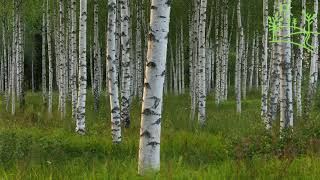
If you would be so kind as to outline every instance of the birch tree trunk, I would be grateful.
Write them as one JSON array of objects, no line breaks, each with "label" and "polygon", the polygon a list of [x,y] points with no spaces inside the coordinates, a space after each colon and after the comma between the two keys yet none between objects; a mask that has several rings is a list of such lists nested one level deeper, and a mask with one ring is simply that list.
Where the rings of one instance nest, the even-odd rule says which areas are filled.
[{"label": "birch tree trunk", "polygon": [[99,57],[98,50],[99,33],[98,26],[98,0],[94,0],[94,24],[93,22],[94,28],[94,34],[93,53],[93,85],[94,103],[94,111],[97,113],[99,110],[99,100],[100,96],[99,91],[99,78],[100,74],[99,73],[99,60],[98,55]]},{"label": "birch tree trunk", "polygon": [[46,21],[47,37],[48,49],[48,53],[49,69],[49,80],[48,97],[48,113],[51,114],[52,112],[52,102],[53,80],[53,70],[52,53],[52,43],[51,34],[52,36],[51,29],[51,22],[50,7],[49,0],[47,0],[47,17]]},{"label": "birch tree trunk", "polygon": [[241,16],[241,0],[238,0],[237,7],[237,16],[238,26],[237,45],[237,50],[239,50],[235,53],[237,53],[236,72],[236,96],[237,112],[240,113],[241,113],[241,67],[243,55],[244,40],[244,36],[242,23]]},{"label": "birch tree trunk", "polygon": [[78,62],[77,53],[77,34],[76,29],[77,31],[76,23],[77,19],[76,6],[77,8],[76,0],[72,0],[71,3],[71,47],[72,50],[70,51],[72,52],[70,65],[71,67],[71,84],[72,112],[72,117],[75,119],[77,119],[77,96],[77,67],[78,65],[77,60]]},{"label": "birch tree trunk", "polygon": [[[318,34],[314,33],[312,36],[312,46],[314,47],[314,51],[311,54],[310,72],[309,79],[309,84],[306,101],[305,104],[305,114],[309,116],[310,110],[311,112],[314,97],[316,93],[318,77],[318,50],[319,52],[318,43]],[[315,17],[313,23],[313,27],[312,31],[314,32],[318,32],[318,0],[314,0],[314,15]]]},{"label": "birch tree trunk", "polygon": [[[271,92],[270,99],[270,108],[268,109],[269,113],[268,112],[269,115],[270,123],[276,119],[277,112],[279,99],[280,91],[280,65],[282,57],[280,55],[281,51],[281,47],[280,43],[275,43],[274,46],[274,53],[272,69],[271,80],[272,80],[270,92]],[[274,5],[275,13],[279,12],[279,0],[277,0]],[[277,32],[277,37],[281,38],[281,32]]]},{"label": "birch tree trunk", "polygon": [[137,4],[137,11],[136,22],[137,26],[136,33],[136,54],[137,72],[137,94],[139,99],[143,98],[142,97],[143,77],[143,65],[142,61],[143,61],[142,53],[142,49],[141,32],[142,31],[141,24],[142,23],[141,16],[141,1],[138,1]]},{"label": "birch tree trunk", "polygon": [[107,44],[106,55],[107,59],[108,75],[110,103],[111,113],[111,123],[112,139],[114,143],[120,143],[121,141],[121,121],[120,112],[118,82],[116,60],[116,20],[117,8],[117,4],[116,0],[108,0],[108,8],[109,6],[108,15],[108,20],[107,31],[108,31],[107,38]]},{"label": "birch tree trunk", "polygon": [[281,66],[280,87],[280,122],[280,129],[282,130],[285,128],[293,127],[293,118],[292,85],[292,80],[291,55],[291,51],[290,36],[290,27],[291,17],[290,19],[291,11],[291,1],[289,0],[283,0],[283,9],[282,13],[283,19],[283,34],[282,41],[283,41],[282,45],[283,49],[282,54],[283,52],[283,58]]},{"label": "birch tree trunk", "polygon": [[251,58],[249,70],[249,90],[252,90],[253,82],[254,67],[255,57],[255,37],[253,37],[252,44],[252,49]]},{"label": "birch tree trunk", "polygon": [[163,95],[163,86],[165,75],[165,68],[169,27],[170,13],[170,1],[164,0],[152,0],[151,9],[150,26],[150,30],[148,42],[148,50],[147,57],[146,74],[142,108],[141,126],[140,133],[139,156],[138,171],[142,176],[148,172],[156,172],[160,170],[160,139]]},{"label": "birch tree trunk", "polygon": [[47,83],[46,74],[46,15],[45,4],[45,0],[43,0],[43,4],[42,9],[43,13],[42,16],[42,90],[43,102],[46,106],[47,104],[47,86],[46,81]]},{"label": "birch tree trunk", "polygon": [[121,92],[121,120],[127,129],[130,125],[130,86],[131,82],[130,65],[130,45],[129,26],[129,22],[130,18],[128,10],[129,6],[128,0],[120,0],[119,3],[120,3],[121,15],[121,50],[122,56],[121,67],[122,71]]},{"label": "birch tree trunk", "polygon": [[[301,90],[303,73],[302,69],[303,65],[304,55],[304,49],[303,47],[299,47],[296,61],[296,84],[297,82],[296,93],[297,95],[296,98],[297,114],[300,118],[302,114],[302,94]],[[302,14],[301,18],[300,27],[301,29],[305,29],[306,23],[306,0],[302,0]],[[300,44],[304,44],[305,40],[305,36],[306,35],[302,34],[300,36]]]},{"label": "birch tree trunk", "polygon": [[199,92],[198,96],[199,104],[199,122],[201,126],[204,126],[206,117],[206,112],[205,114],[206,106],[206,100],[205,73],[206,51],[205,47],[205,43],[206,39],[205,40],[206,24],[206,16],[207,0],[201,0],[200,7],[200,13],[199,32],[199,81]]},{"label": "birch tree trunk", "polygon": [[87,42],[86,36],[87,28],[87,0],[80,0],[80,13],[79,40],[79,72],[78,81],[79,85],[78,90],[77,113],[76,132],[80,134],[85,134],[85,118],[86,102],[87,80],[87,62],[86,58],[87,52],[86,48]]},{"label": "birch tree trunk", "polygon": [[59,80],[60,89],[59,93],[60,99],[60,108],[61,118],[64,118],[66,114],[66,76],[65,71],[66,65],[65,46],[65,37],[64,30],[65,32],[64,25],[64,2],[65,1],[61,0],[59,2],[59,47],[59,76],[60,82]]},{"label": "birch tree trunk", "polygon": [[271,127],[267,114],[268,114],[268,107],[267,109],[268,101],[267,103],[268,95],[268,49],[268,0],[263,0],[263,35],[262,42],[263,46],[262,51],[262,89],[261,108],[261,116],[265,124],[267,129],[270,129]]}]

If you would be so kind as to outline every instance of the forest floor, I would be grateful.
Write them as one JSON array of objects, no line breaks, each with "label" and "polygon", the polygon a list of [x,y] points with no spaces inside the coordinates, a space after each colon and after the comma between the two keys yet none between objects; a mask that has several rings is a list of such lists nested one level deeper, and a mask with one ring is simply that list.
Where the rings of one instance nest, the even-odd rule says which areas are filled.
[{"label": "forest floor", "polygon": [[[320,179],[320,118],[315,110],[308,120],[296,120],[293,132],[280,139],[275,125],[273,133],[266,133],[260,118],[260,99],[258,93],[251,93],[242,104],[243,111],[240,115],[235,112],[235,103],[232,99],[216,107],[213,96],[209,96],[207,100],[207,122],[204,128],[197,127],[197,122],[190,121],[190,99],[188,95],[180,96],[169,95],[165,97],[162,125],[161,148],[161,172],[155,176],[141,177],[137,175],[137,165],[140,119],[140,102],[134,101],[132,105],[132,124],[130,129],[123,129],[123,142],[119,145],[113,145],[111,141],[110,122],[110,115],[106,97],[101,98],[100,113],[93,113],[93,97],[88,97],[87,118],[87,133],[84,137],[74,133],[75,124],[71,118],[61,120],[59,114],[56,110],[51,118],[49,117],[43,104],[41,94],[28,93],[26,109],[23,113],[18,109],[15,117],[5,112],[3,97],[0,97],[0,175],[1,179],[33,179],[172,179]],[[54,109],[57,109],[57,97],[54,97]]]}]

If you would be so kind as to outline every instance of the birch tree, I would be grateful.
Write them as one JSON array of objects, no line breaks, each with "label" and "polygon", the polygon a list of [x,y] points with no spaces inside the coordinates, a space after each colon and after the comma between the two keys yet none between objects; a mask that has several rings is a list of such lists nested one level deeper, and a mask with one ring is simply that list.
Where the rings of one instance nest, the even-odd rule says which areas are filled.
[{"label": "birch tree", "polygon": [[48,96],[48,113],[51,114],[52,112],[52,101],[53,83],[53,69],[52,54],[52,50],[51,27],[51,20],[50,9],[49,0],[47,0],[47,5],[46,12],[47,10],[46,21],[47,41],[48,49],[48,60],[49,64],[48,65],[49,79]]},{"label": "birch tree", "polygon": [[164,0],[152,0],[151,6],[150,25],[150,31],[149,33],[146,72],[143,100],[142,107],[141,126],[140,133],[139,154],[138,171],[142,176],[148,172],[157,172],[160,168],[160,140],[163,94],[163,87],[165,75],[165,69],[168,37],[170,14],[170,1]]},{"label": "birch tree", "polygon": [[66,75],[65,71],[66,65],[65,46],[65,35],[64,30],[65,32],[64,25],[64,2],[65,1],[61,0],[59,2],[59,86],[60,108],[61,118],[64,118],[66,114],[66,81],[65,83]]},{"label": "birch tree", "polygon": [[268,94],[268,0],[263,0],[263,35],[262,42],[263,46],[262,51],[262,87],[261,85],[262,90],[261,109],[261,116],[268,130],[270,128],[270,124],[268,120],[267,114],[268,114],[267,104]]},{"label": "birch tree", "polygon": [[98,0],[94,0],[94,24],[93,22],[94,28],[94,34],[93,53],[93,72],[90,73],[93,73],[93,83],[94,101],[94,111],[97,112],[99,111],[99,100],[100,96],[99,91],[99,75],[100,77],[99,70],[99,60],[101,60],[97,57],[99,56],[98,51],[99,32],[98,27],[98,11],[99,13],[98,4]]},{"label": "birch tree", "polygon": [[121,50],[122,56],[121,54],[122,59],[121,64],[122,73],[121,88],[121,121],[124,122],[125,127],[129,127],[130,125],[130,86],[131,82],[130,65],[130,43],[129,26],[129,22],[130,18],[129,13],[128,7],[129,9],[129,4],[128,0],[119,0],[121,12]]},{"label": "birch tree", "polygon": [[106,55],[107,59],[108,75],[110,103],[111,113],[111,121],[112,141],[115,143],[120,143],[121,141],[121,127],[119,97],[118,82],[116,60],[116,20],[117,8],[117,4],[116,0],[108,0],[108,5],[109,9],[108,9],[107,40],[107,44]]},{"label": "birch tree", "polygon": [[42,13],[42,91],[43,101],[46,106],[47,103],[47,87],[46,70],[46,15],[45,0],[43,0]]},{"label": "birch tree", "polygon": [[282,53],[283,57],[281,64],[280,85],[280,129],[282,130],[285,128],[293,127],[293,117],[292,84],[292,80],[291,57],[291,51],[290,36],[291,4],[291,0],[283,0],[283,6],[281,14],[282,14],[283,20],[283,34],[282,39],[283,43],[281,43],[283,49]]},{"label": "birch tree", "polygon": [[205,44],[206,38],[205,40],[206,24],[206,16],[207,0],[201,0],[200,7],[200,12],[199,31],[199,58],[199,90],[198,94],[199,108],[199,115],[198,119],[201,126],[204,126],[206,117],[206,112],[205,114],[206,106],[206,100],[205,73],[206,51],[205,46],[206,48]]},{"label": "birch tree", "polygon": [[76,6],[76,0],[72,0],[71,3],[71,47],[71,60],[70,64],[71,72],[71,89],[72,109],[72,116],[75,120],[76,119],[77,111],[77,68],[78,63],[76,62],[78,61],[77,54],[77,37],[76,39],[77,34],[76,29],[77,31],[76,24],[77,19]]},{"label": "birch tree", "polygon": [[238,26],[237,45],[237,50],[236,71],[236,96],[237,112],[240,113],[241,111],[241,67],[243,54],[244,42],[244,35],[241,17],[241,0],[238,0],[237,7],[237,16]]},{"label": "birch tree", "polygon": [[[298,50],[296,62],[296,81],[297,85],[296,90],[296,101],[297,111],[297,115],[301,117],[302,113],[302,94],[301,90],[303,73],[302,68],[304,57],[304,49],[301,45],[300,47],[299,45]],[[301,29],[305,29],[306,23],[306,0],[302,0],[302,14],[301,18],[300,27]],[[300,36],[300,44],[304,44],[305,40],[305,35],[302,33]]]},{"label": "birch tree", "polygon": [[[315,95],[317,87],[318,75],[318,50],[319,52],[318,43],[318,35],[317,33],[313,33],[312,38],[312,45],[314,48],[313,52],[311,54],[310,72],[309,79],[309,83],[306,101],[305,104],[305,114],[308,115],[312,108],[313,99]],[[318,32],[318,0],[314,0],[314,16],[312,32]]]},{"label": "birch tree", "polygon": [[85,134],[85,114],[86,102],[87,80],[87,62],[86,58],[87,52],[86,48],[87,42],[86,36],[87,28],[87,0],[80,0],[80,16],[79,21],[80,19],[79,34],[79,72],[78,81],[79,85],[78,90],[77,113],[76,132],[80,134]]}]

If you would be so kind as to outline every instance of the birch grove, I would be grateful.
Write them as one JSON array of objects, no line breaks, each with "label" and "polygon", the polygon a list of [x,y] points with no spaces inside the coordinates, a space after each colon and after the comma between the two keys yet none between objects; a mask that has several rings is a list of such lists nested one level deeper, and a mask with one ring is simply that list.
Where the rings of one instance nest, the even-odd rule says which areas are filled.
[{"label": "birch grove", "polygon": [[[45,127],[45,131],[55,133],[57,129],[75,133],[75,138],[96,143],[91,137],[99,136],[97,143],[112,143],[112,146],[103,146],[103,152],[107,147],[112,149],[106,153],[116,159],[113,155],[129,149],[132,154],[137,150],[138,175],[143,176],[160,172],[160,163],[173,157],[167,155],[160,159],[160,152],[168,153],[166,148],[174,145],[177,132],[184,134],[176,141],[184,141],[187,150],[191,141],[184,139],[185,128],[193,133],[195,138],[204,132],[207,139],[213,138],[209,134],[219,135],[217,139],[229,136],[238,138],[238,131],[231,129],[240,126],[248,135],[240,139],[235,149],[240,151],[247,150],[243,143],[248,147],[257,142],[252,139],[250,135],[260,131],[266,134],[266,140],[274,142],[267,151],[281,149],[280,157],[284,156],[289,140],[297,142],[299,133],[306,131],[312,132],[310,144],[316,143],[317,133],[312,131],[317,127],[319,99],[318,75],[319,71],[319,1],[267,0],[188,0],[107,0],[103,1],[73,0],[68,1],[60,0],[15,0],[7,1],[0,2],[0,120],[4,129],[10,127],[36,128]],[[170,151],[171,155],[183,164],[192,157]],[[169,171],[176,166],[175,161],[169,162],[164,167]],[[202,139],[192,139],[192,146],[200,146]],[[139,147],[135,147],[133,139],[139,137]],[[161,142],[165,143],[165,150],[160,150]],[[224,126],[228,129],[228,133],[223,134]],[[99,153],[99,148],[90,150]],[[224,146],[233,141],[226,141]]]}]

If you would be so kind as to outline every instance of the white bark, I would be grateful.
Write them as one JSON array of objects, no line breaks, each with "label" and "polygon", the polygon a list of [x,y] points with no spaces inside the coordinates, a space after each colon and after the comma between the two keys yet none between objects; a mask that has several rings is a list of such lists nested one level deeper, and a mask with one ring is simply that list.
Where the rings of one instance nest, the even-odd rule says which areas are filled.
[{"label": "white bark", "polygon": [[262,88],[261,108],[261,116],[265,124],[267,129],[270,129],[271,126],[269,121],[268,118],[268,107],[267,109],[268,101],[267,103],[268,95],[268,87],[269,89],[268,82],[268,0],[263,0],[263,35],[262,42],[263,46],[262,51],[262,84],[261,88]]},{"label": "white bark", "polygon": [[84,134],[85,132],[85,116],[86,104],[87,82],[87,62],[86,58],[87,52],[86,48],[87,42],[86,36],[87,28],[87,0],[80,0],[80,13],[79,40],[79,72],[78,81],[79,85],[78,90],[77,113],[76,132],[80,134]]},{"label": "white bark", "polygon": [[47,102],[47,90],[46,67],[46,16],[45,11],[46,13],[45,6],[45,0],[43,0],[43,4],[42,9],[43,12],[42,17],[42,90],[43,102],[46,106]]},{"label": "white bark", "polygon": [[76,62],[78,61],[77,54],[77,34],[76,30],[77,30],[76,24],[77,18],[76,7],[76,0],[72,0],[71,3],[71,47],[72,50],[70,66],[71,66],[71,84],[72,112],[72,116],[75,120],[76,119],[77,111],[77,68],[78,63]]},{"label": "white bark", "polygon": [[280,129],[282,130],[285,128],[293,127],[293,118],[292,85],[292,80],[291,55],[291,51],[290,36],[288,36],[290,33],[290,22],[291,8],[290,10],[291,5],[291,1],[289,0],[283,0],[283,4],[287,6],[288,8],[283,10],[282,13],[284,30],[283,28],[283,34],[282,41],[285,41],[282,43],[283,52],[282,50],[283,56],[281,68],[280,84]]},{"label": "white bark", "polygon": [[125,128],[130,126],[130,86],[131,82],[130,65],[130,43],[129,26],[129,22],[130,18],[128,8],[129,8],[129,4],[128,0],[119,0],[121,12],[121,51],[122,55],[121,68],[122,72],[121,89],[121,120],[124,124]]},{"label": "white bark", "polygon": [[[318,77],[318,50],[319,52],[318,43],[318,34],[313,34],[312,37],[312,46],[314,47],[314,51],[311,54],[310,72],[309,79],[309,84],[306,102],[305,103],[305,113],[307,116],[310,112],[312,108],[313,100],[316,93]],[[318,32],[318,0],[314,0],[314,10],[315,18],[313,22],[313,26],[312,31],[314,32]]]},{"label": "white bark", "polygon": [[66,65],[65,46],[65,41],[64,30],[65,32],[64,25],[64,2],[65,1],[61,0],[59,2],[59,84],[60,88],[59,92],[60,102],[60,108],[61,118],[64,118],[66,114],[66,75],[65,71]]},{"label": "white bark", "polygon": [[[297,115],[301,117],[302,113],[302,94],[301,90],[303,73],[302,69],[303,65],[304,55],[304,48],[299,46],[298,51],[296,63],[296,84],[297,82],[296,92],[297,96],[296,97]],[[302,0],[302,14],[301,18],[300,27],[301,29],[305,29],[306,23],[306,0]],[[305,35],[301,33],[300,38],[300,44],[304,44],[305,39]]]},{"label": "white bark", "polygon": [[50,9],[49,0],[47,0],[47,13],[46,26],[47,34],[48,52],[48,59],[49,63],[48,67],[49,73],[49,80],[48,97],[48,113],[51,114],[52,112],[52,101],[53,83],[53,70],[52,53],[52,47],[51,42],[52,44],[51,33],[51,28]]},{"label": "white bark", "polygon": [[109,6],[108,15],[108,24],[107,31],[108,29],[107,40],[107,44],[106,55],[107,59],[108,75],[110,103],[111,113],[111,123],[112,139],[114,143],[120,143],[121,141],[121,131],[120,110],[119,101],[118,82],[116,60],[116,23],[117,5],[116,0],[108,0],[108,8]]},{"label": "white bark", "polygon": [[237,44],[237,49],[236,72],[236,103],[237,107],[236,108],[238,113],[241,113],[241,72],[241,66],[243,57],[244,41],[244,35],[241,17],[241,2],[242,1],[238,0],[237,7],[237,17],[238,25]]},{"label": "white bark", "polygon": [[199,32],[199,81],[199,92],[198,96],[199,104],[199,114],[198,119],[201,126],[204,126],[206,117],[206,112],[205,114],[206,106],[206,89],[205,84],[206,86],[205,79],[205,72],[206,52],[205,45],[206,39],[205,41],[206,20],[206,16],[207,0],[201,0],[200,7],[200,13]]},{"label": "white bark", "polygon": [[94,0],[94,23],[93,21],[94,29],[94,33],[93,52],[93,72],[91,72],[93,75],[93,83],[92,85],[94,97],[94,111],[97,113],[99,110],[99,101],[100,97],[99,90],[99,79],[100,75],[99,68],[99,48],[98,44],[99,38],[98,19],[98,15],[99,9],[98,4],[98,0]]},{"label": "white bark", "polygon": [[163,86],[165,75],[165,69],[168,37],[170,14],[170,1],[164,0],[152,0],[150,23],[150,30],[148,42],[148,50],[147,57],[146,74],[142,108],[139,151],[139,159],[138,168],[139,174],[143,175],[150,171],[160,171],[160,143],[161,121],[163,94]]}]

